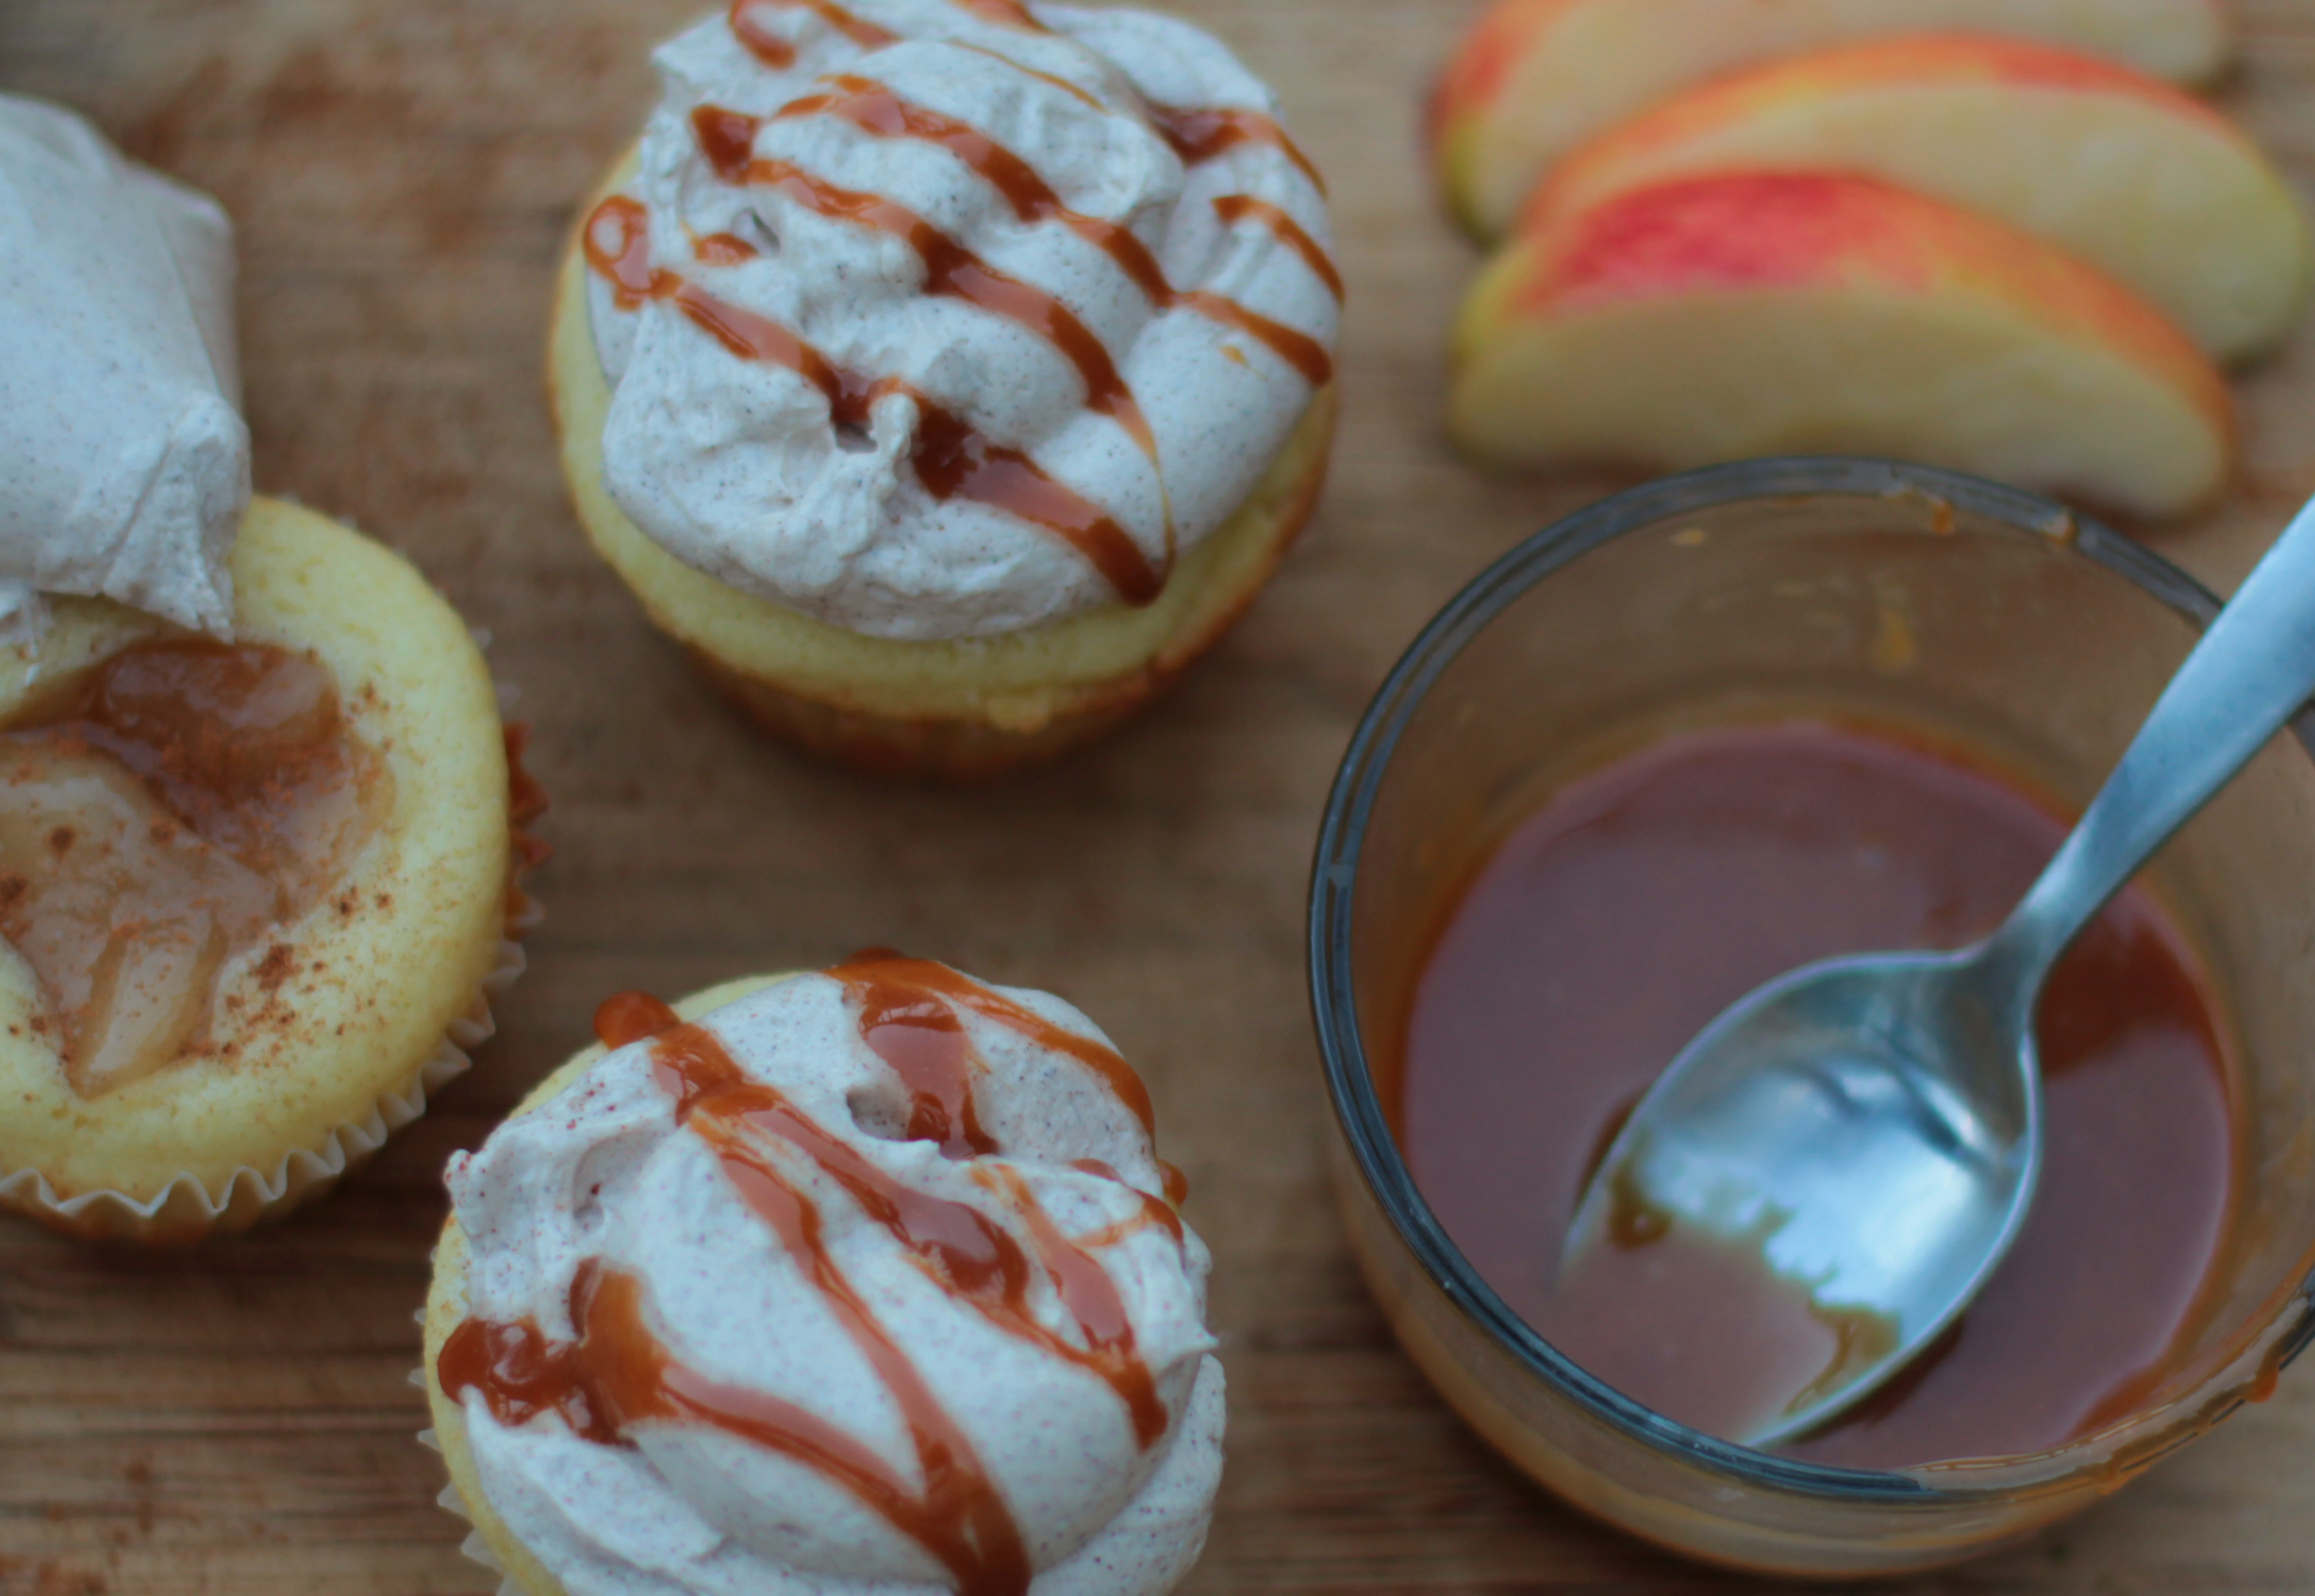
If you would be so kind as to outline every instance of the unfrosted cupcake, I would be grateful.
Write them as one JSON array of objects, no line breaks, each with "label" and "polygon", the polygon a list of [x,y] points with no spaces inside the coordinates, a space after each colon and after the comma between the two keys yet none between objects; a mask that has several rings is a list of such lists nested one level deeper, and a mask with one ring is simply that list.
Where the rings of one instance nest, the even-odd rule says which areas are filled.
[{"label": "unfrosted cupcake", "polygon": [[1257,591],[1309,513],[1323,476],[1334,416],[1333,356],[1340,296],[1318,174],[1279,125],[1272,94],[1205,32],[1167,17],[991,0],[742,0],[661,47],[662,104],[583,217],[560,280],[550,364],[567,476],[594,545],[709,675],[767,725],[811,746],[887,769],[970,775],[1053,752],[1128,714],[1216,638]]},{"label": "unfrosted cupcake", "polygon": [[85,123],[53,107],[0,98],[0,194],[35,225],[0,239],[10,291],[0,339],[0,1202],[77,1233],[180,1240],[281,1211],[334,1178],[414,1115],[489,1026],[486,996],[520,967],[511,936],[527,916],[515,877],[533,848],[517,831],[540,807],[502,732],[492,683],[465,625],[405,560],[334,521],[248,493],[248,442],[234,401],[230,229],[212,203],[119,159]]},{"label": "unfrosted cupcake", "polygon": [[454,1202],[427,1308],[425,1381],[456,1507],[477,1526],[474,1544],[526,1596],[686,1596],[791,1589],[879,1596],[1156,1596],[1182,1577],[1201,1548],[1220,1470],[1224,1383],[1203,1319],[1207,1251],[1175,1213],[1179,1178],[1153,1156],[1147,1093],[1090,1021],[1050,995],[985,986],[940,965],[872,952],[825,973],[734,983],[669,1009],[633,994],[606,1004],[596,1021],[604,1045],[575,1057],[449,1176]]}]

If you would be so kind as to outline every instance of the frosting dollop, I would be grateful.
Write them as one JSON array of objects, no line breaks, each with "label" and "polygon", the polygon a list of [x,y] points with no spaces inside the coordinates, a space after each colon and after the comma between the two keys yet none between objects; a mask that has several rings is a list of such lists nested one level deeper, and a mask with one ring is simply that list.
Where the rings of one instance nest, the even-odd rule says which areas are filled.
[{"label": "frosting dollop", "polygon": [[230,632],[233,596],[226,558],[250,498],[250,443],[239,404],[232,300],[235,263],[230,222],[212,199],[120,156],[82,118],[42,102],[0,94],[0,640],[36,637],[45,616],[41,592],[107,596],[223,637]]},{"label": "frosting dollop", "polygon": [[1177,1582],[1200,1549],[1220,1469],[1223,1377],[1202,1318],[1208,1254],[1165,1196],[1171,1173],[1154,1159],[1142,1087],[1084,1015],[1043,993],[985,987],[939,965],[879,953],[761,990],[686,1025],[644,997],[613,1000],[597,1023],[614,1047],[557,1097],[506,1124],[449,1171],[456,1218],[468,1240],[467,1321],[443,1345],[437,1373],[465,1411],[472,1455],[492,1508],[572,1596],[670,1596],[774,1591],[1151,1596]]},{"label": "frosting dollop", "polygon": [[1318,175],[1278,125],[1274,97],[1215,39],[1186,23],[1145,13],[978,0],[739,0],[656,52],[664,90],[624,187],[584,223],[597,352],[614,392],[602,445],[605,486],[631,519],[671,554],[729,584],[863,634],[930,640],[1011,632],[1113,602],[1153,600],[1178,555],[1209,535],[1248,498],[1331,370],[1341,293]]}]

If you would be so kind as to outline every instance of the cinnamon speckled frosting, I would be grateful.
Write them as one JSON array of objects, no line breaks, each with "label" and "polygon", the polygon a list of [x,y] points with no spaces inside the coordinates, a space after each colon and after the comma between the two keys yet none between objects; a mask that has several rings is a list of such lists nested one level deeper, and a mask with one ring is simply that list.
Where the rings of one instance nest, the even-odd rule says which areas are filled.
[{"label": "cinnamon speckled frosting", "polygon": [[665,89],[630,177],[584,224],[597,349],[615,393],[604,439],[605,486],[629,518],[671,554],[732,585],[846,629],[882,637],[932,640],[1003,633],[1160,592],[1173,564],[1244,502],[1331,371],[1340,299],[1318,175],[1275,121],[1275,98],[1216,40],[1188,24],[1146,13],[985,0],[742,0],[663,45],[655,58]]},{"label": "cinnamon speckled frosting", "polygon": [[766,988],[686,1025],[645,998],[606,1005],[601,1028],[616,1045],[570,1088],[504,1126],[449,1174],[457,1222],[468,1240],[467,1312],[437,1358],[441,1389],[463,1405],[471,1452],[492,1511],[572,1596],[754,1596],[780,1591],[1156,1596],[1186,1572],[1202,1542],[1220,1468],[1223,1380],[1203,1319],[1207,1252],[1167,1200],[1169,1173],[1154,1160],[1141,1086],[1083,1014],[1043,993],[986,987],[940,965],[878,953]]},{"label": "cinnamon speckled frosting", "polygon": [[41,592],[107,596],[222,636],[231,629],[232,590],[226,557],[250,499],[250,440],[240,412],[232,307],[234,259],[230,222],[213,200],[123,158],[80,117],[39,101],[2,95],[0,99],[0,639],[36,635],[44,617]]}]

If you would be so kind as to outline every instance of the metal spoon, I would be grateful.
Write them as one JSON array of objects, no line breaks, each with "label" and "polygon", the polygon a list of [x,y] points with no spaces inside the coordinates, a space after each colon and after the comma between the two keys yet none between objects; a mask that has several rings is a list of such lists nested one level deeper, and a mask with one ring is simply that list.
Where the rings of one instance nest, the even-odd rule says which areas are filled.
[{"label": "metal spoon", "polygon": [[1638,1105],[1592,1177],[1570,1231],[1561,1278],[1614,1226],[1629,1238],[1633,1211],[1645,1213],[1645,1235],[1680,1225],[1762,1257],[1769,1272],[1799,1284],[1827,1314],[1881,1321],[1881,1334],[1843,1338],[1851,1354],[1741,1441],[1764,1447],[1803,1435],[1882,1385],[1943,1331],[1974,1298],[2015,1241],[2033,1195],[2042,1158],[2041,1087],[2033,1024],[2037,997],[2052,964],[2108,898],[2315,695],[2315,504],[2303,510],[2199,641],[2083,818],[2009,918],[1989,939],[1956,952],[1863,954],[1813,963],[1754,990],[1691,1041]]}]

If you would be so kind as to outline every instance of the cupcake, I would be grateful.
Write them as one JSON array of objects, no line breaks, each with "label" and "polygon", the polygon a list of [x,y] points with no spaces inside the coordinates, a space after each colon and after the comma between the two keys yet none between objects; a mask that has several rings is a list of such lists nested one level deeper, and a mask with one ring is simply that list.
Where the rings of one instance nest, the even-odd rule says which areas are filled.
[{"label": "cupcake", "polygon": [[471,1546],[525,1596],[666,1596],[755,1591],[1157,1596],[1182,1578],[1201,1548],[1220,1470],[1224,1379],[1202,1318],[1207,1252],[1176,1214],[1180,1178],[1155,1158],[1143,1086],[1084,1015],[1043,993],[987,987],[941,965],[876,951],[824,973],[734,982],[670,1009],[637,994],[612,999],[596,1017],[603,1044],[577,1056],[448,1176],[454,1201],[425,1315],[425,1381],[455,1506],[476,1526]]},{"label": "cupcake", "polygon": [[229,231],[213,204],[122,161],[77,118],[27,102],[0,100],[0,183],[40,225],[2,241],[15,298],[0,316],[0,370],[42,391],[42,406],[0,405],[0,608],[9,638],[0,656],[0,1203],[79,1234],[183,1240],[281,1211],[328,1183],[421,1110],[490,1025],[485,997],[520,968],[511,936],[528,915],[515,877],[537,850],[518,831],[540,807],[501,728],[492,683],[465,625],[405,561],[348,529],[290,504],[248,496],[248,443],[232,391]]},{"label": "cupcake", "polygon": [[1319,175],[1276,121],[1274,97],[1214,39],[1187,24],[1144,13],[984,0],[861,0],[854,6],[741,0],[660,48],[663,98],[639,140],[583,211],[561,273],[549,368],[568,480],[592,543],[708,676],[767,727],[816,749],[890,771],[970,776],[1050,754],[1119,719],[1212,644],[1250,601],[1306,518],[1322,482],[1334,417],[1333,350],[1340,298]]}]

